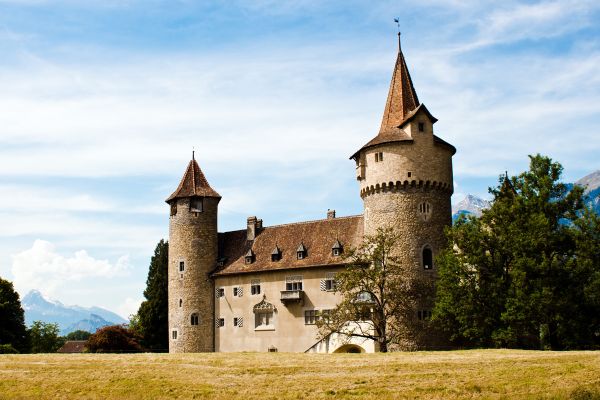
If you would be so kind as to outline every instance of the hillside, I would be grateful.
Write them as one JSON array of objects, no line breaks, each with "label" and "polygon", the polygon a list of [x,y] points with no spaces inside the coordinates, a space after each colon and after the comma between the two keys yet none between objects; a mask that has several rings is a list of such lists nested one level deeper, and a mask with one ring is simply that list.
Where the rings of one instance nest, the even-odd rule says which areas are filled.
[{"label": "hillside", "polygon": [[566,398],[597,399],[600,395],[600,352],[586,351],[563,352],[504,350],[475,350],[471,351],[421,352],[378,354],[217,353],[183,354],[142,354],[6,355],[0,358],[0,398],[72,399],[85,398],[114,399],[196,398],[223,399],[243,398],[286,399],[459,399],[463,398],[510,399]]}]

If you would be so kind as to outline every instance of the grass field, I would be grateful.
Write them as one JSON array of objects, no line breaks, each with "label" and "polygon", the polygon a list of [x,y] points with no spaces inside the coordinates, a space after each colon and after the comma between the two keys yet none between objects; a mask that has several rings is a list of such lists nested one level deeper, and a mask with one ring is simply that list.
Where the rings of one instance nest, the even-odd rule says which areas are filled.
[{"label": "grass field", "polygon": [[339,354],[331,355],[274,353],[201,354],[169,355],[165,354],[101,355],[84,354],[80,355],[0,355],[0,398],[46,398],[50,399],[91,398],[103,399],[138,398],[150,399],[159,398],[270,399],[358,399],[434,398],[443,399],[466,398],[491,398],[529,399],[548,398],[600,399],[600,352],[548,352],[497,350],[475,350],[470,351],[397,353],[389,354]]}]

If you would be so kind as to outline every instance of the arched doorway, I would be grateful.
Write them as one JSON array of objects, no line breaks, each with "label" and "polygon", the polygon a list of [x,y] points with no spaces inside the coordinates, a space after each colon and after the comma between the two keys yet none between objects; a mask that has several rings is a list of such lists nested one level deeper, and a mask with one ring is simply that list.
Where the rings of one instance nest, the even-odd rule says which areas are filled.
[{"label": "arched doorway", "polygon": [[345,344],[347,345],[343,345],[334,351],[334,353],[365,353],[365,350],[360,346],[353,344]]}]

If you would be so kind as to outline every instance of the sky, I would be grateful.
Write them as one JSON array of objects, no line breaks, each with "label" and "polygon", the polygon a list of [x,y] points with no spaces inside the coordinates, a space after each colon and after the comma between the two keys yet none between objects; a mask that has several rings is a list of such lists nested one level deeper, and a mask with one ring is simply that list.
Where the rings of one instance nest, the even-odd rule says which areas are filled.
[{"label": "sky", "polygon": [[248,216],[256,215],[269,225],[324,218],[328,209],[335,209],[339,216],[363,213],[351,154],[377,134],[397,51],[397,27],[393,20],[399,17],[403,49],[418,96],[438,120],[434,133],[455,146],[453,203],[461,200],[468,193],[488,198],[487,190],[505,170],[515,175],[527,168],[529,154],[545,154],[564,165],[564,181],[574,181],[600,168],[600,3],[594,0],[517,1],[445,0],[393,1],[259,0],[255,1],[127,0],[0,0],[0,276],[13,282],[22,297],[32,288],[66,304],[105,307],[126,317],[135,312],[142,299],[150,260],[159,239],[168,237],[168,207],[163,201],[176,189],[193,151],[211,186],[223,196],[219,208],[219,231],[242,229]]}]

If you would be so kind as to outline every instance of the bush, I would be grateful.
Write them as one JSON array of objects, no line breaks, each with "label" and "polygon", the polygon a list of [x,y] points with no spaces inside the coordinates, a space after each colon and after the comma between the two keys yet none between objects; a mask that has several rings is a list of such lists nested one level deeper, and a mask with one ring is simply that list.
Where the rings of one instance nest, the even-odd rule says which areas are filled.
[{"label": "bush", "polygon": [[18,354],[19,352],[10,344],[0,344],[0,354]]},{"label": "bush", "polygon": [[102,328],[90,336],[86,345],[86,351],[94,353],[130,353],[143,351],[143,349],[139,343],[139,337],[133,332],[120,325],[115,325]]}]

